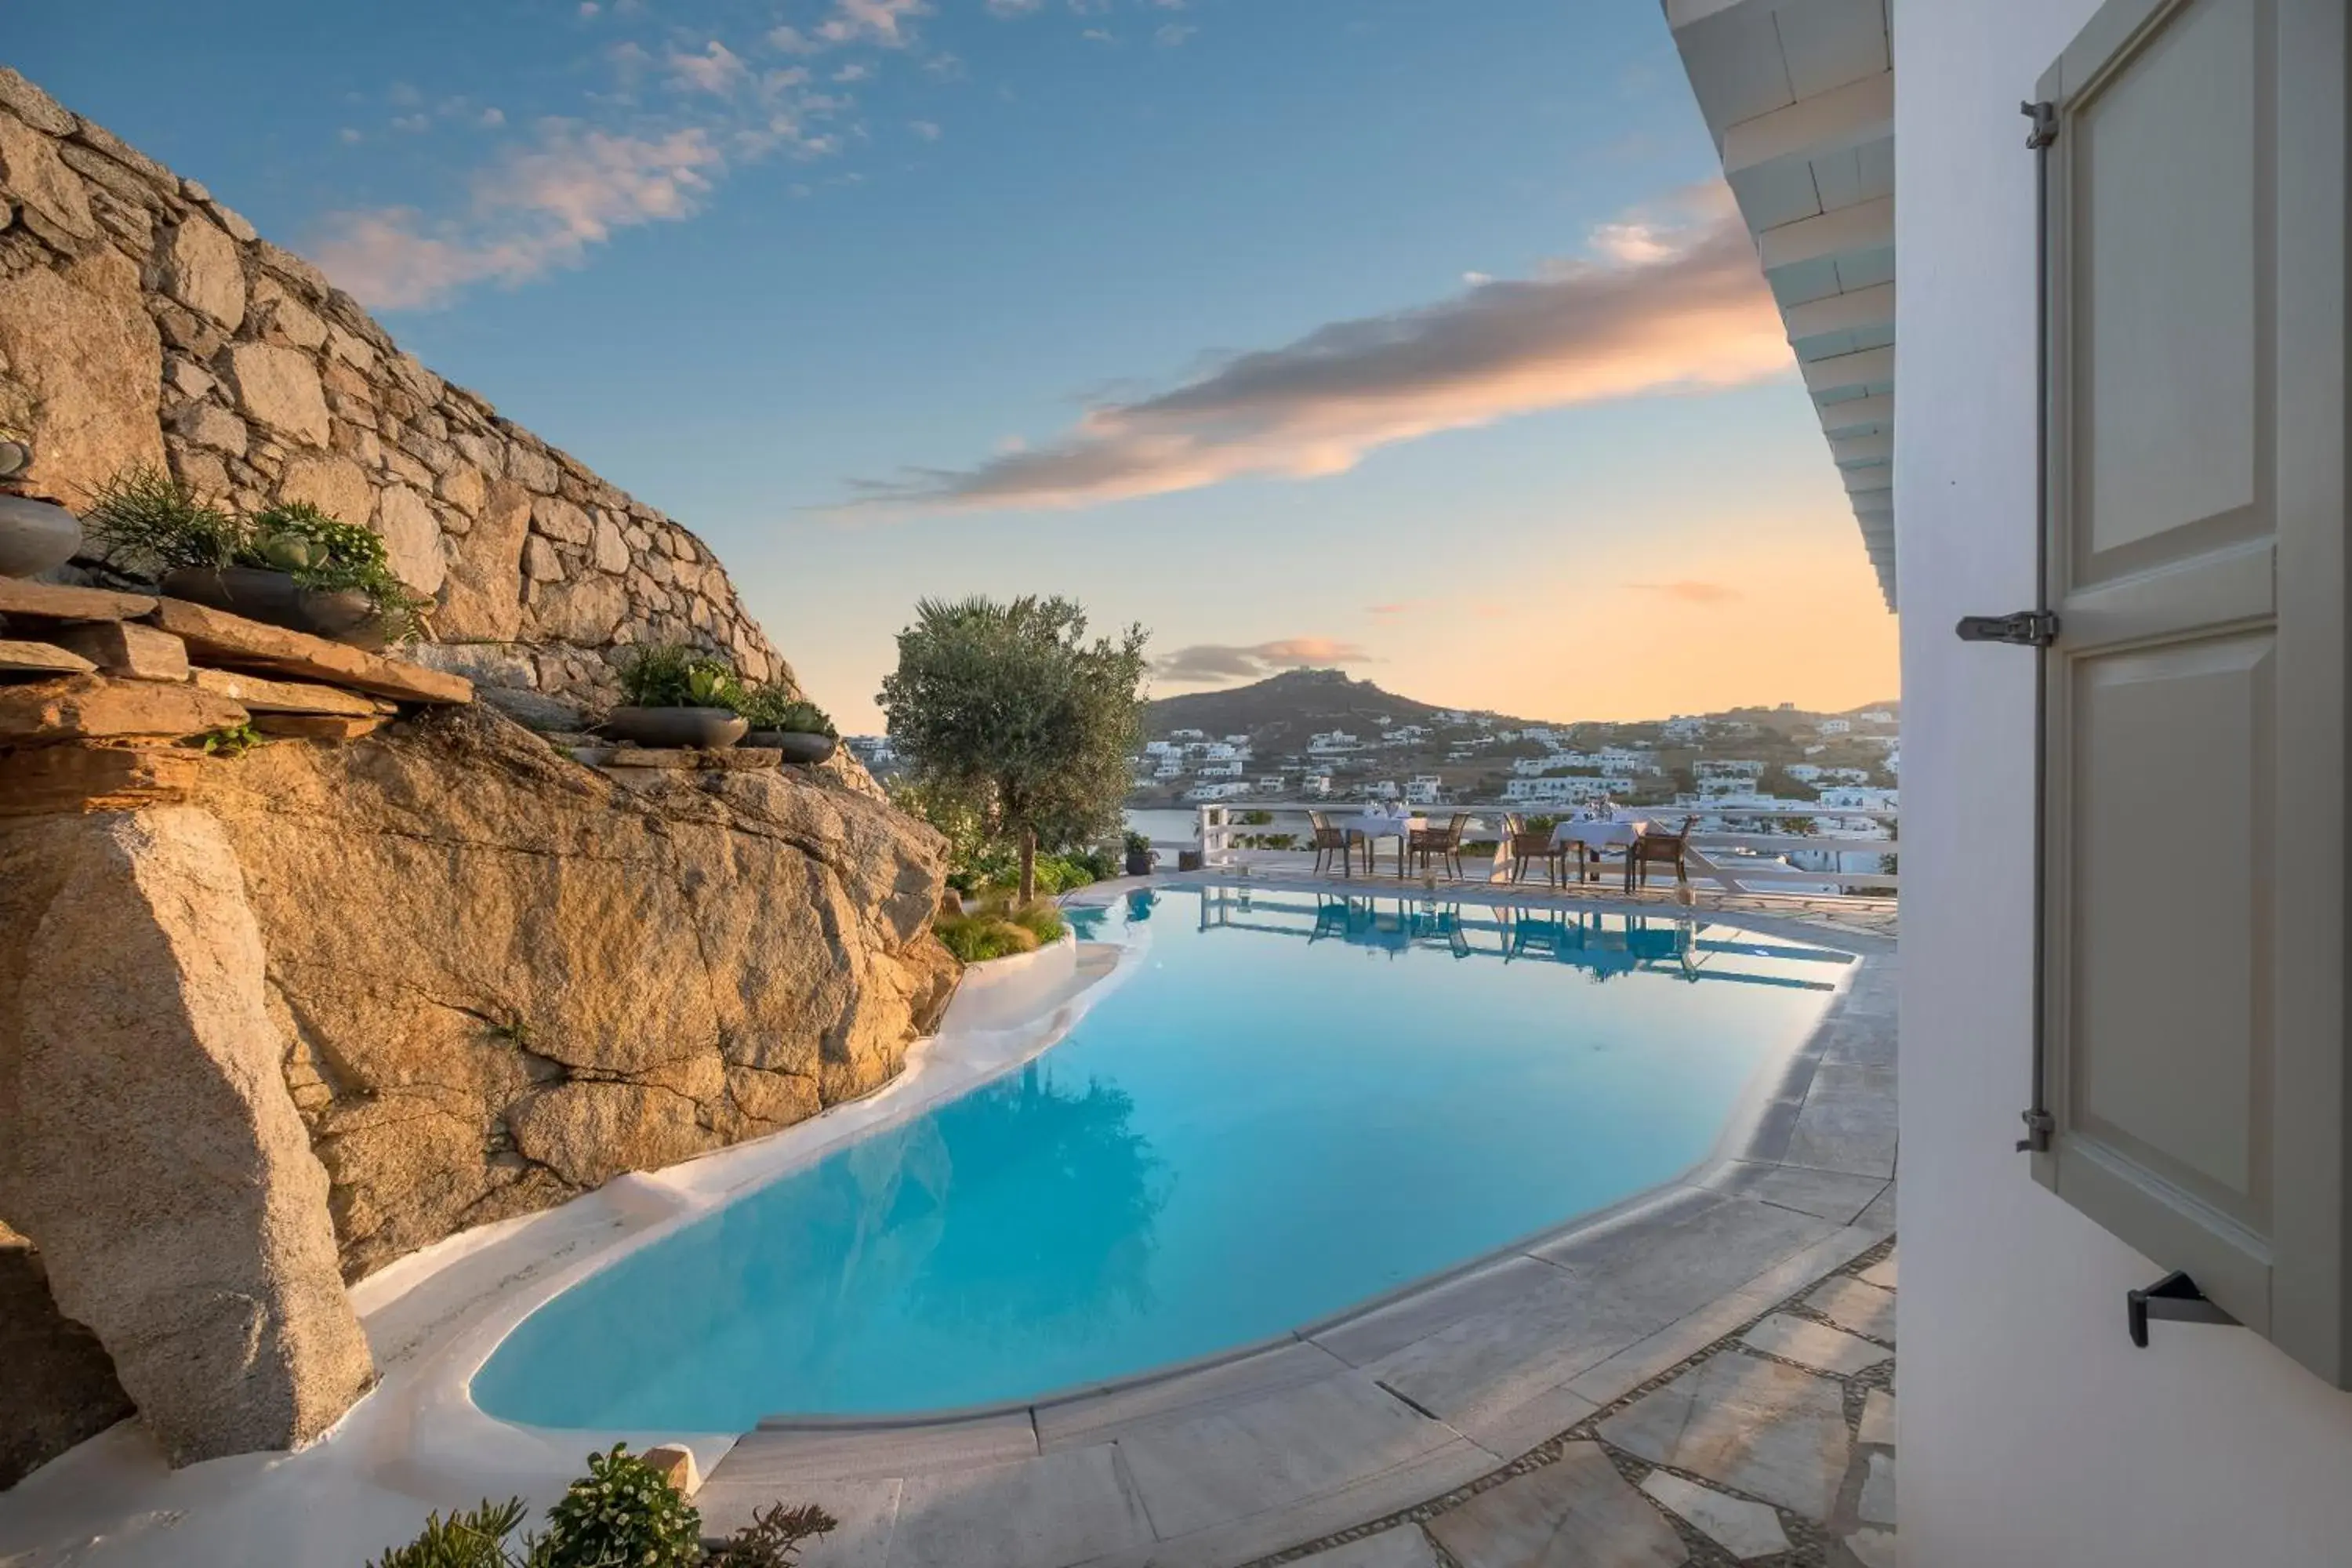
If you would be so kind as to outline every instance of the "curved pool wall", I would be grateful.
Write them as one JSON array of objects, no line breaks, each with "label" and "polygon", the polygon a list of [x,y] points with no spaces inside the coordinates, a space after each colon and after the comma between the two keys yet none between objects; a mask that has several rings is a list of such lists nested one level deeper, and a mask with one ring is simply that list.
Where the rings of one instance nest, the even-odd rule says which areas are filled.
[{"label": "curved pool wall", "polygon": [[1125,977],[1048,1053],[899,1124],[874,1131],[593,1272],[523,1321],[473,1378],[472,1399],[493,1417],[556,1428],[740,1430],[774,1414],[880,1417],[1024,1400],[1217,1354],[1333,1314],[1671,1181],[1707,1157],[1813,1027],[1853,961],[1851,953],[1665,914],[1544,910],[1212,889],[1163,890],[1108,916],[1105,937],[1151,938]]}]

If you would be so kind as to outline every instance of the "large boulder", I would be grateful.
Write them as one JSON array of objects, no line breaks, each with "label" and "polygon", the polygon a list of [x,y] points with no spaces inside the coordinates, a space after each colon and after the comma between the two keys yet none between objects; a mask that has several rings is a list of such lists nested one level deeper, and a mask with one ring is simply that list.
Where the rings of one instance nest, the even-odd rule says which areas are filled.
[{"label": "large boulder", "polygon": [[282,1037],[265,1000],[263,944],[231,842],[209,815],[184,805],[134,812],[25,817],[0,829],[0,1214],[38,1247],[58,1310],[96,1333],[126,1391],[174,1463],[305,1442],[338,1417],[373,1376],[369,1351],[343,1291],[327,1207],[328,1182],[285,1085]]},{"label": "large boulder", "polygon": [[289,1046],[288,1076],[330,1176],[345,1272],[354,1278],[456,1229],[560,1201],[626,1170],[656,1166],[784,1125],[883,1083],[944,1005],[957,967],[929,932],[943,877],[943,843],[925,826],[830,777],[793,772],[676,773],[623,787],[491,710],[475,707],[402,723],[351,748],[272,746],[205,773],[197,796],[234,847],[268,952],[268,994]]}]

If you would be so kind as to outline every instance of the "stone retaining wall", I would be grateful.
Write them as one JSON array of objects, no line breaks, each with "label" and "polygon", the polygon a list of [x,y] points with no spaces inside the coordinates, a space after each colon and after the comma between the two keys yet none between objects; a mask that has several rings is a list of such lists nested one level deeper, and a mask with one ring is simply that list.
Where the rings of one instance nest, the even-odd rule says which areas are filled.
[{"label": "stone retaining wall", "polygon": [[792,683],[791,672],[740,604],[726,572],[698,538],[420,364],[313,265],[261,237],[237,213],[0,67],[0,425],[29,434],[37,452],[31,482],[79,509],[110,476],[136,462],[167,468],[199,491],[241,509],[297,498],[382,534],[400,576],[439,600],[424,660],[474,676],[495,701],[551,728],[567,722],[565,709],[609,698],[615,651],[639,642],[686,640],[725,652],[748,677]]}]

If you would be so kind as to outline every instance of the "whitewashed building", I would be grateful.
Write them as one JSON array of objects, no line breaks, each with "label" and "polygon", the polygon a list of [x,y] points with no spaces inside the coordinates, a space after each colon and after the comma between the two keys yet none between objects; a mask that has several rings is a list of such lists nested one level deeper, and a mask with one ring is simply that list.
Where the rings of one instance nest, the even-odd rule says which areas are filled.
[{"label": "whitewashed building", "polygon": [[[2347,1033],[2347,5],[2333,0],[1667,0],[1663,6],[1778,303],[1826,438],[1823,473],[1844,491],[1890,606],[1902,605],[1903,745],[1921,759],[1902,818],[1899,1515],[1904,1568],[2282,1568],[2352,1563],[2352,1055]],[[2135,1343],[2127,1298],[2179,1273],[2223,1322],[2158,1315]]]}]

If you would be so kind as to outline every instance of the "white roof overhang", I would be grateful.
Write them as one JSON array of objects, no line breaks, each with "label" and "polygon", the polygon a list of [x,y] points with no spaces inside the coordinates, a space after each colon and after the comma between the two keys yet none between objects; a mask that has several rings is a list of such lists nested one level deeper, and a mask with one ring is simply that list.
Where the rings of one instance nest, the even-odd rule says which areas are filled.
[{"label": "white roof overhang", "polygon": [[1663,0],[1666,19],[1783,320],[1889,608],[1896,605],[1891,461],[1895,395],[1894,102],[1887,0]]}]

